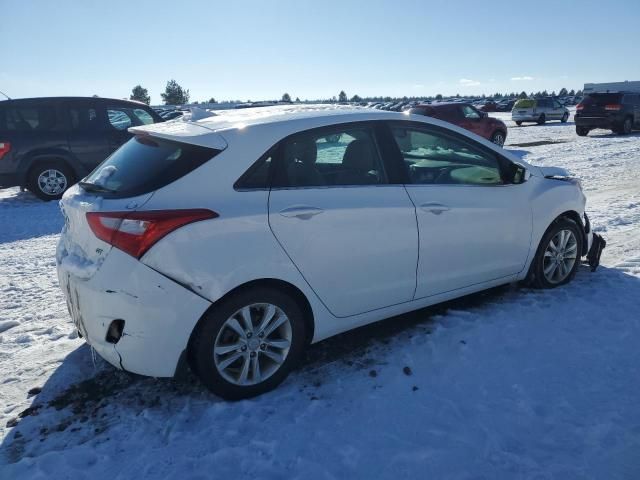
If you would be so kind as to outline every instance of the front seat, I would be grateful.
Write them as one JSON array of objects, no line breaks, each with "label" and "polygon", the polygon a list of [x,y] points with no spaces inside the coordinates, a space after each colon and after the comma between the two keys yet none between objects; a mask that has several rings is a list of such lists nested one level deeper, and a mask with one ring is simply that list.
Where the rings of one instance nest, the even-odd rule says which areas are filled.
[{"label": "front seat", "polygon": [[377,159],[373,146],[370,140],[366,139],[358,139],[351,142],[346,149],[343,157],[342,164],[343,169],[338,176],[337,183],[343,185],[360,185],[375,184],[379,183]]}]

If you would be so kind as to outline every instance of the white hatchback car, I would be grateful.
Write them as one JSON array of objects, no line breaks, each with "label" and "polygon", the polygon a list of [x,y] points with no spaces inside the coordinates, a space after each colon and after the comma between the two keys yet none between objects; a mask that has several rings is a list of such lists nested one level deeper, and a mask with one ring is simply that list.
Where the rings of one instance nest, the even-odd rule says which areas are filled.
[{"label": "white hatchback car", "polygon": [[58,274],[72,318],[81,335],[105,359],[120,369],[151,376],[172,377],[190,366],[212,391],[230,400],[257,395],[278,385],[300,358],[306,345],[362,325],[501,284],[527,279],[540,288],[565,284],[574,276],[581,257],[589,252],[594,267],[604,244],[590,230],[581,186],[561,169],[530,166],[499,147],[461,128],[427,117],[365,109],[276,107],[226,112],[204,120],[154,124],[130,129],[137,135],[103,162],[95,171],[65,194],[60,204],[66,221],[57,252]]}]

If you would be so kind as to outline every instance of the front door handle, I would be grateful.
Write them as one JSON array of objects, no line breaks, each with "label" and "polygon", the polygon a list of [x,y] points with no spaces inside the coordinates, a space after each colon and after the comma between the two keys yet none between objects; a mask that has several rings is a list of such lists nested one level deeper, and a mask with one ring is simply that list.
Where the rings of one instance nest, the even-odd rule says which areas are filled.
[{"label": "front door handle", "polygon": [[307,220],[316,215],[323,213],[324,210],[316,207],[307,206],[301,205],[303,206],[294,206],[286,208],[280,211],[279,214],[284,217],[290,218],[295,217],[303,220]]},{"label": "front door handle", "polygon": [[440,203],[434,202],[429,202],[421,205],[420,206],[421,209],[427,212],[429,212],[438,215],[451,209],[447,206]]}]

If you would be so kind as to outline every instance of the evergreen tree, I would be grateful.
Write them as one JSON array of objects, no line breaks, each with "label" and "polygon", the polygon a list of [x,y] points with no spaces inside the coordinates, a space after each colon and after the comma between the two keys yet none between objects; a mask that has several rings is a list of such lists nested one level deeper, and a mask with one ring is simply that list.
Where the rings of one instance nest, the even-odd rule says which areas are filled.
[{"label": "evergreen tree", "polygon": [[569,91],[569,95],[571,96],[575,96],[575,94],[576,94],[574,89],[572,89]]},{"label": "evergreen tree", "polygon": [[558,95],[562,97],[563,96],[567,96],[568,94],[568,92],[566,88],[562,88],[559,92]]},{"label": "evergreen tree", "polygon": [[148,90],[140,85],[136,85],[132,90],[132,92],[130,96],[130,100],[138,101],[144,103],[148,105],[150,104],[150,97],[148,94]]},{"label": "evergreen tree", "polygon": [[171,80],[167,82],[166,88],[164,93],[161,93],[162,101],[167,105],[176,105],[187,104],[189,101],[189,90],[183,88],[172,78]]},{"label": "evergreen tree", "polygon": [[527,97],[527,93],[524,91],[522,91],[519,96],[520,99],[526,99]]},{"label": "evergreen tree", "polygon": [[343,102],[347,102],[347,94],[346,94],[343,89],[342,92],[341,90],[338,97],[338,101],[342,103]]},{"label": "evergreen tree", "polygon": [[289,94],[288,93],[284,93],[282,96],[281,101],[284,102],[291,102],[291,98]]},{"label": "evergreen tree", "polygon": [[443,99],[443,95],[441,94],[437,94],[435,98],[437,100],[441,100]]},{"label": "evergreen tree", "polygon": [[356,94],[351,98],[351,102],[361,102],[362,100],[362,98]]},{"label": "evergreen tree", "polygon": [[299,97],[296,97],[295,101],[296,103],[300,103],[300,101]]},{"label": "evergreen tree", "polygon": [[217,102],[214,97],[212,97],[205,103],[213,103],[213,104],[217,103]]}]

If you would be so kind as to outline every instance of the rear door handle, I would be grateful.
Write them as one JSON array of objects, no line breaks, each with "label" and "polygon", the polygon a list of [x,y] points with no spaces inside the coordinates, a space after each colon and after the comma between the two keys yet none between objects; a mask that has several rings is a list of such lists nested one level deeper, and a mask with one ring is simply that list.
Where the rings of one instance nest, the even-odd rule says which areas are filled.
[{"label": "rear door handle", "polygon": [[289,218],[295,217],[303,220],[307,220],[316,215],[320,214],[324,212],[324,210],[316,207],[306,206],[293,206],[284,209],[279,212],[281,216]]},{"label": "rear door handle", "polygon": [[421,209],[427,212],[429,212],[438,215],[451,209],[447,206],[436,202],[429,202],[421,205],[420,206]]}]

